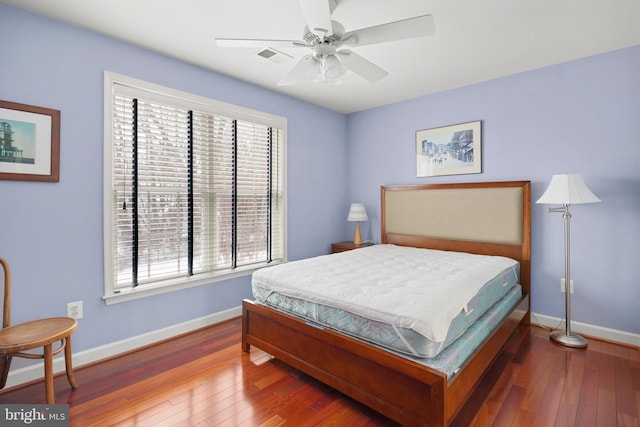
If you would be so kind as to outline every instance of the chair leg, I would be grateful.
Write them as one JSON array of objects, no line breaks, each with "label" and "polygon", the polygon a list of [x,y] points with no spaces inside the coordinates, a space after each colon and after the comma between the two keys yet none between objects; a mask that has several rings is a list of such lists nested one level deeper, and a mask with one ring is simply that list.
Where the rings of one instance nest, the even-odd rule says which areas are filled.
[{"label": "chair leg", "polygon": [[53,381],[53,359],[52,344],[48,344],[44,346],[44,364],[45,382],[46,404],[54,404],[55,402],[54,386]]},{"label": "chair leg", "polygon": [[66,373],[68,381],[72,388],[73,389],[77,389],[78,387],[77,381],[76,381],[72,366],[72,361],[71,340],[71,336],[67,336],[65,340],[66,341],[65,346],[65,361]]},{"label": "chair leg", "polygon": [[3,389],[5,387],[12,359],[12,356],[3,356],[1,357],[0,358],[0,389]]}]

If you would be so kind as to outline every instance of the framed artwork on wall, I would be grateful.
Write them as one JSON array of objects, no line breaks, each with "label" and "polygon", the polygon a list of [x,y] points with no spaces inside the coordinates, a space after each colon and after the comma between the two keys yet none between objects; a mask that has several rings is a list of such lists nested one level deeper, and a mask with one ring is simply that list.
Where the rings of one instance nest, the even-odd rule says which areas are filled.
[{"label": "framed artwork on wall", "polygon": [[482,137],[481,133],[482,121],[465,123],[418,131],[416,133],[416,155],[417,177],[482,173],[481,159]]},{"label": "framed artwork on wall", "polygon": [[0,100],[0,179],[13,180],[59,182],[60,143],[60,111],[51,109],[16,103]]}]

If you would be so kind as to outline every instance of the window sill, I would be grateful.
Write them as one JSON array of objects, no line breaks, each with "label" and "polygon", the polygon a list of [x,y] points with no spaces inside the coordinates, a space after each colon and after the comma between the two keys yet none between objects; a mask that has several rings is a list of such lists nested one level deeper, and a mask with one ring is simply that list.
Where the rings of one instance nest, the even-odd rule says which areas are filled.
[{"label": "window sill", "polygon": [[[257,270],[266,267],[266,265],[261,265],[236,269],[235,271],[216,274],[194,276],[191,278],[168,281],[161,284],[151,285],[141,285],[135,288],[121,289],[108,295],[104,295],[102,298],[106,305],[110,305],[167,293],[189,288],[199,286],[250,275]],[[274,262],[268,266],[279,264]]]}]

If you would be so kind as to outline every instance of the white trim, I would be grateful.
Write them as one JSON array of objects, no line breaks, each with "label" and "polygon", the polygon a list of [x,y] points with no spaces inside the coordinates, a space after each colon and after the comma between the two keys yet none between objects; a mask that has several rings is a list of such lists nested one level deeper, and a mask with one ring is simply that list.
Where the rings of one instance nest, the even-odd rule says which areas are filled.
[{"label": "white trim", "polygon": [[[159,341],[177,336],[204,327],[237,317],[241,315],[241,305],[234,308],[202,317],[123,340],[73,354],[73,364],[75,368],[136,349]],[[576,332],[599,338],[630,345],[640,346],[640,335],[572,321],[571,326]],[[9,372],[6,388],[43,378],[43,367],[41,362],[36,364],[14,370]],[[557,318],[536,313],[531,313],[531,319],[533,323],[555,328],[563,323],[563,319]],[[54,361],[54,373],[65,372],[64,357],[56,357]]]},{"label": "white trim", "polygon": [[[241,315],[241,305],[227,310],[160,329],[112,343],[72,354],[74,368],[127,352],[151,344],[227,320]],[[7,381],[6,388],[43,378],[43,364],[42,362],[10,371]],[[54,358],[54,374],[65,371],[64,356]]]},{"label": "white trim", "polygon": [[[627,332],[579,322],[571,321],[571,329],[576,332],[596,338],[600,338],[605,340],[636,346],[640,346],[640,334],[635,334]],[[558,318],[536,313],[531,313],[531,319],[532,323],[554,328],[557,328],[564,325],[564,319]]]},{"label": "white trim", "polygon": [[287,134],[288,118],[231,104],[122,75],[104,70],[103,98],[104,114],[103,133],[103,234],[104,256],[104,292],[102,298],[106,305],[129,301],[230,279],[250,275],[255,269],[276,264],[276,262],[259,264],[203,274],[191,277],[184,277],[163,281],[157,281],[147,286],[143,285],[129,289],[114,289],[114,271],[113,212],[113,155],[112,151],[113,129],[113,95],[116,86],[126,92],[164,100],[171,98],[172,104],[185,106],[191,109],[195,104],[202,111],[249,122],[277,128],[282,133],[282,155],[281,159],[282,183],[282,258],[279,262],[286,262],[288,258],[287,185]]},{"label": "white trim", "polygon": [[241,267],[235,270],[228,272],[198,275],[185,278],[183,277],[178,280],[173,282],[167,281],[155,285],[142,285],[135,288],[121,289],[110,295],[106,295],[102,297],[103,301],[107,305],[124,302],[155,295],[166,293],[198,286],[227,280],[238,277],[249,276],[255,271],[261,268],[268,266],[276,265],[282,262],[275,262],[268,264],[261,264],[257,266],[253,266]]},{"label": "white trim", "polygon": [[202,110],[225,116],[230,116],[236,119],[249,121],[254,123],[281,128],[284,131],[287,125],[287,118],[273,114],[255,110],[187,92],[167,87],[105,70],[104,73],[105,113],[111,114],[110,110],[111,106],[113,90],[113,85],[116,84],[139,95],[141,90],[146,94],[144,95],[153,97],[154,93],[164,101],[168,97],[172,97],[176,105],[185,105],[191,108],[195,103]]}]

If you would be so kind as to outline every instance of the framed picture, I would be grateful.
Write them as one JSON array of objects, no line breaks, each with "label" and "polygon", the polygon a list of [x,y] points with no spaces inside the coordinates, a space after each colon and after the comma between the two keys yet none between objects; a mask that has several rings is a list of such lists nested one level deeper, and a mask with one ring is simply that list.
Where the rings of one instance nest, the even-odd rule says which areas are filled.
[{"label": "framed picture", "polygon": [[481,173],[481,137],[481,121],[466,123],[418,131],[416,133],[416,160],[418,177]]},{"label": "framed picture", "polygon": [[60,111],[51,109],[21,104],[0,100],[0,179],[13,180],[59,182],[60,143]]}]

